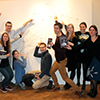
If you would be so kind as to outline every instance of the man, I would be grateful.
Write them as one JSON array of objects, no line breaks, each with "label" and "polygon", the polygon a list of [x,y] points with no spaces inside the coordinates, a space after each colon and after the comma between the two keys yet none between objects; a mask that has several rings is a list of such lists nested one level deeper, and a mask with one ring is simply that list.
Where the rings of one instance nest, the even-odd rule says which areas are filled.
[{"label": "man", "polygon": [[51,89],[51,91],[60,90],[60,88],[57,78],[55,74],[55,73],[58,69],[60,74],[62,78],[62,79],[72,86],[72,87],[76,92],[74,93],[80,96],[83,95],[83,91],[81,91],[81,90],[70,78],[69,79],[67,75],[65,66],[67,63],[66,49],[65,48],[61,48],[60,45],[61,45],[60,42],[60,38],[58,37],[63,36],[64,36],[63,32],[62,31],[62,27],[63,27],[61,23],[57,23],[55,24],[54,25],[54,31],[56,35],[56,40],[54,45],[53,42],[50,43],[52,48],[54,49],[55,53],[56,60],[50,70],[50,74],[54,82],[55,86],[55,87]]},{"label": "man", "polygon": [[[15,30],[12,30],[12,23],[9,21],[8,20],[5,24],[5,31],[4,32],[0,32],[0,38],[1,40],[1,35],[5,32],[7,32],[9,35],[11,42],[11,44],[18,40],[18,39],[22,37],[23,33],[22,31],[21,33],[22,30],[28,23],[33,21],[33,19],[29,19],[31,20],[26,21],[21,27]],[[0,72],[0,83],[2,80],[2,76]],[[10,64],[12,67],[12,62],[10,58],[9,59]],[[15,37],[17,33],[18,33],[21,32],[17,37]],[[0,13],[0,15],[1,15],[1,14]]]},{"label": "man", "polygon": [[[35,83],[32,85],[33,89],[37,89],[40,88],[47,86],[47,89],[51,89],[52,85],[52,81],[49,81],[50,77],[50,76],[49,72],[51,67],[52,62],[52,58],[47,49],[45,48],[47,48],[45,43],[41,42],[43,43],[39,43],[38,46],[36,46],[34,54],[35,57],[37,57],[41,58],[41,71],[31,71],[27,73],[34,74],[36,79],[37,79]],[[40,48],[41,53],[38,53],[38,51]]]}]

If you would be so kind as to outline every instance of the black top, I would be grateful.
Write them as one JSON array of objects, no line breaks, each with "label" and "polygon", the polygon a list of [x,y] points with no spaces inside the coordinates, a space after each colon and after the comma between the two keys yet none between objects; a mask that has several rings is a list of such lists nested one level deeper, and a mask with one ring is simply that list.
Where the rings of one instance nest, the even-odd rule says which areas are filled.
[{"label": "black top", "polygon": [[[6,59],[2,59],[0,65],[0,67],[5,68],[3,67],[8,67],[9,66],[9,62],[8,57]],[[7,46],[3,46],[5,51],[7,51],[6,54],[10,53],[8,51],[8,47]]]},{"label": "black top", "polygon": [[44,53],[38,53],[39,47],[36,47],[35,49],[34,56],[37,57],[41,58],[41,74],[38,76],[41,78],[45,75],[50,76],[49,72],[51,68],[52,60],[52,58],[47,49]]},{"label": "black top", "polygon": [[[77,56],[78,60],[76,60],[80,63],[86,63],[87,55],[87,50],[86,49],[82,49],[78,51]],[[83,34],[82,35],[81,31],[76,31],[78,32],[75,32],[76,37],[77,35],[78,41],[78,45],[82,43],[90,37],[89,32],[87,32]]]},{"label": "black top", "polygon": [[74,46],[73,49],[74,50],[76,51],[84,48],[85,49],[87,49],[88,55],[87,54],[87,58],[88,56],[87,63],[89,67],[90,63],[95,56],[100,62],[100,36],[98,36],[97,40],[94,42],[91,41],[91,38],[89,38],[81,44],[77,46]]},{"label": "black top", "polygon": [[[77,67],[77,52],[74,52],[71,50],[66,49],[67,55],[66,55],[68,59],[68,61],[66,67],[68,67],[68,71],[74,71]],[[69,40],[69,41],[73,43],[75,45],[77,45],[78,38],[76,37],[75,37],[71,40],[73,41]]]},{"label": "black top", "polygon": [[[55,55],[57,62],[64,60],[66,57],[66,49],[65,48],[61,48],[60,45],[60,41],[59,37],[56,37],[55,45],[52,46],[52,47],[55,51]],[[60,36],[65,36],[62,32],[62,35]]]}]

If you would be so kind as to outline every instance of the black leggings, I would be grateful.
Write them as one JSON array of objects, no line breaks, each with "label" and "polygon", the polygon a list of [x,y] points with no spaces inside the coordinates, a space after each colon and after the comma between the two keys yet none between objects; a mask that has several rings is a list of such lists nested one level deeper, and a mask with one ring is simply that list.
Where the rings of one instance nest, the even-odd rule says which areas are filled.
[{"label": "black leggings", "polygon": [[[80,80],[81,72],[81,63],[79,63],[78,62],[77,74],[77,84],[80,84]],[[85,84],[86,79],[87,67],[85,63],[82,63],[83,64],[83,84]]]}]

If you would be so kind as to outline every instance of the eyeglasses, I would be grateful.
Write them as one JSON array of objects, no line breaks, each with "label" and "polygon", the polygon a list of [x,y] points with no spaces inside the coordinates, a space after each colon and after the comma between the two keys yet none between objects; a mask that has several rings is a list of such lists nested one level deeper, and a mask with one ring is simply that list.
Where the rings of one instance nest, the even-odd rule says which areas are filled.
[{"label": "eyeglasses", "polygon": [[7,25],[7,27],[13,27],[11,25]]}]

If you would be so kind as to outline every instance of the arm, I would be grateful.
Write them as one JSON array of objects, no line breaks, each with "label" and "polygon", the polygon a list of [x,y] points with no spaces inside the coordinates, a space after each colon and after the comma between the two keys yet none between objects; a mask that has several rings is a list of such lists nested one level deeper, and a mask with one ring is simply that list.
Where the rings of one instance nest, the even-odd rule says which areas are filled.
[{"label": "arm", "polygon": [[15,38],[10,40],[10,42],[11,44],[15,42],[16,41],[21,38],[24,32],[22,32]]},{"label": "arm", "polygon": [[39,76],[41,79],[44,75],[48,75],[51,67],[52,61],[52,59],[50,55],[48,55],[47,57],[46,55],[45,62],[44,69],[42,70],[40,75]]},{"label": "arm", "polygon": [[38,53],[39,47],[36,46],[34,54],[35,57],[41,57],[41,53]]},{"label": "arm", "polygon": [[23,61],[24,62],[22,62],[15,60],[14,62],[14,66],[19,66],[23,68],[27,67],[26,66],[26,58],[25,60],[23,56],[21,57]]},{"label": "arm", "polygon": [[52,46],[52,47],[55,51],[56,52],[60,54],[62,54],[62,49],[64,51],[66,49],[62,48],[59,48],[55,45]]},{"label": "arm", "polygon": [[29,19],[31,20],[26,21],[22,26],[15,30],[14,31],[14,37],[19,31],[23,31],[22,30],[28,23],[33,21],[33,19]]}]

